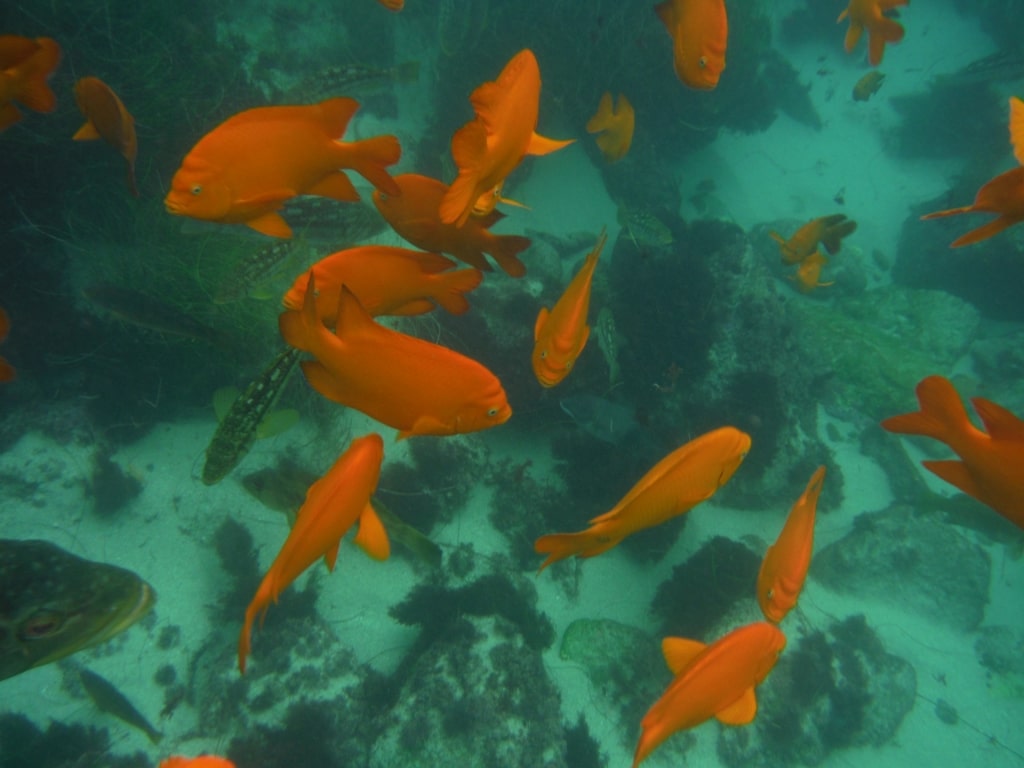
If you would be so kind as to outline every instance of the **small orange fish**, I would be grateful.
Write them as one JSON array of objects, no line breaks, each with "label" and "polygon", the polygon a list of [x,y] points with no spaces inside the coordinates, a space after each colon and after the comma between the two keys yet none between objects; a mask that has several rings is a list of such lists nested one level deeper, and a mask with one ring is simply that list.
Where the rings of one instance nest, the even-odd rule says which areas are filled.
[{"label": "small orange fish", "polygon": [[646,714],[641,722],[641,733],[631,768],[635,768],[669,737],[676,732],[694,727],[712,718],[728,725],[745,725],[753,721],[757,708],[754,689],[768,676],[786,645],[786,638],[776,626],[761,621],[738,628],[709,645],[693,640],[670,637],[662,641],[663,654],[670,669],[675,676],[665,692]]},{"label": "small orange fish", "polygon": [[1010,136],[1016,158],[1021,166],[1001,174],[982,186],[971,205],[932,213],[922,216],[922,221],[964,213],[985,212],[998,214],[997,218],[982,226],[969,232],[953,241],[951,247],[960,247],[984,240],[1024,220],[1024,102],[1015,97],[1010,97]]},{"label": "small orange fish", "polygon": [[214,756],[201,756],[193,758],[189,758],[180,756],[172,756],[164,760],[159,764],[158,768],[235,768],[235,764],[227,759]]},{"label": "small orange fish", "polygon": [[819,287],[827,287],[833,285],[835,281],[821,282],[820,277],[822,269],[828,262],[827,258],[819,252],[815,251],[800,263],[795,274],[788,277],[801,293],[808,293]]},{"label": "small orange fish", "polygon": [[551,310],[542,307],[536,320],[534,332],[535,343],[532,355],[532,366],[538,382],[545,387],[552,387],[562,381],[569,372],[588,340],[590,329],[587,322],[593,273],[606,240],[606,234],[602,232],[595,247],[587,256],[585,262]]},{"label": "small orange fish", "polygon": [[509,199],[502,196],[502,192],[504,181],[492,189],[482,194],[472,208],[472,215],[480,217],[488,215],[493,211],[498,203],[501,203],[521,208],[528,209],[528,206],[514,200]]},{"label": "small orange fish", "polygon": [[326,398],[354,408],[399,431],[398,440],[414,435],[447,435],[482,430],[503,424],[512,414],[500,381],[483,365],[445,347],[391,330],[374,322],[356,298],[345,286],[341,291],[335,334],[322,325],[316,305],[315,276],[310,274],[302,311],[287,311],[279,317],[280,332],[287,343],[314,355],[318,360],[301,363],[309,384]]},{"label": "small orange fish", "polygon": [[[8,382],[13,381],[16,377],[16,371],[5,358],[0,357],[0,382]],[[6,340],[10,327],[10,322],[6,311],[0,308],[0,343]]]},{"label": "small orange fish", "polygon": [[850,0],[848,7],[838,16],[837,23],[841,23],[845,18],[850,20],[844,43],[846,52],[850,53],[857,44],[866,28],[868,32],[868,60],[872,67],[876,67],[881,63],[886,43],[897,43],[904,38],[904,27],[892,17],[895,7],[908,5],[909,0]]},{"label": "small orange fish", "polygon": [[658,462],[610,511],[590,520],[590,528],[578,533],[545,535],[535,541],[535,552],[549,555],[537,572],[555,562],[574,555],[583,558],[598,555],[612,548],[632,533],[655,526],[686,512],[709,498],[730,479],[747,454],[751,444],[750,436],[732,427],[723,427],[705,434],[683,445]]},{"label": "small orange fish", "polygon": [[573,140],[557,141],[540,136],[535,131],[538,119],[541,82],[539,67],[532,51],[524,48],[509,61],[496,81],[483,83],[469,97],[477,117],[455,132],[451,142],[451,152],[459,174],[445,194],[440,207],[441,222],[461,226],[466,222],[479,198],[501,184],[519,164],[525,155],[545,155],[571,144]]},{"label": "small orange fish", "polygon": [[426,251],[446,253],[482,271],[492,271],[492,267],[483,254],[489,254],[508,275],[518,278],[526,274],[526,267],[518,257],[519,253],[529,247],[531,241],[525,237],[514,235],[495,235],[488,229],[504,215],[494,209],[486,216],[470,216],[462,226],[442,223],[438,212],[439,206],[449,188],[438,180],[415,174],[404,174],[394,178],[401,194],[396,196],[375,191],[373,195],[374,204],[396,233],[411,244]]},{"label": "small orange fish", "polygon": [[862,76],[853,87],[852,92],[852,98],[856,101],[866,101],[879,90],[885,80],[885,75],[877,70],[873,70]]},{"label": "small orange fish", "polygon": [[88,140],[103,139],[124,157],[128,165],[128,184],[132,195],[138,197],[138,192],[135,179],[135,163],[137,155],[137,139],[133,118],[114,91],[102,81],[94,77],[86,77],[78,80],[74,88],[75,98],[80,110],[86,118],[86,122],[73,136],[73,140]]},{"label": "small orange fish", "polygon": [[314,105],[253,108],[233,116],[205,135],[187,154],[173,179],[165,204],[169,213],[210,221],[245,224],[258,231],[274,237],[291,237],[292,230],[277,212],[286,201],[298,195],[315,195],[343,201],[359,200],[359,194],[341,168],[353,169],[378,189],[396,196],[400,190],[385,169],[398,161],[402,150],[395,136],[378,136],[354,142],[339,141],[360,103],[350,98],[333,98]]},{"label": "small orange fish", "polygon": [[294,311],[302,308],[309,275],[314,274],[319,294],[316,304],[320,319],[334,325],[342,284],[350,289],[371,316],[392,315],[416,315],[428,312],[440,305],[453,314],[462,314],[469,310],[469,304],[464,294],[476,288],[482,280],[482,273],[476,269],[453,269],[456,263],[438,254],[380,245],[372,245],[346,249],[324,257],[309,270],[299,275],[283,298],[283,306]]},{"label": "small orange fish", "polygon": [[42,113],[54,112],[57,103],[55,95],[49,86],[48,81],[58,65],[61,57],[61,49],[55,40],[46,37],[31,39],[14,35],[0,35],[0,132],[23,119],[21,113],[13,102],[17,102],[34,111]]},{"label": "small orange fish", "polygon": [[757,584],[757,598],[763,614],[769,621],[778,624],[795,605],[804,584],[812,557],[816,508],[826,472],[825,466],[821,466],[815,471],[801,496],[793,506],[775,543],[768,548],[760,568]]},{"label": "small orange fish", "polygon": [[788,264],[800,263],[816,251],[819,243],[823,244],[829,254],[834,255],[840,251],[842,239],[853,232],[857,226],[856,222],[847,218],[845,214],[835,214],[816,218],[803,225],[787,240],[773,230],[768,235],[779,244],[782,261]]},{"label": "small orange fish", "polygon": [[678,79],[691,88],[709,90],[716,87],[726,64],[725,58],[728,34],[728,23],[724,0],[666,0],[655,6],[655,10],[673,40],[674,66]]},{"label": "small orange fish", "polygon": [[961,460],[925,460],[923,466],[945,481],[987,505],[1019,527],[1024,529],[1024,422],[1002,406],[981,397],[971,398],[972,403],[984,426],[984,431],[973,425],[952,383],[943,377],[934,374],[920,381],[916,388],[921,411],[891,417],[881,422],[881,426],[891,432],[926,436],[944,442]]},{"label": "small orange fish", "polygon": [[623,94],[619,94],[618,103],[614,107],[611,93],[607,92],[602,95],[597,112],[588,122],[586,126],[587,133],[597,133],[596,142],[607,162],[617,162],[629,151],[635,127],[635,115],[633,107]]},{"label": "small orange fish", "polygon": [[396,12],[403,10],[404,6],[404,0],[377,0],[381,5],[391,11]]},{"label": "small orange fish", "polygon": [[334,570],[341,540],[358,520],[359,530],[354,542],[377,559],[386,559],[390,551],[386,534],[370,503],[370,498],[377,485],[383,456],[383,440],[377,433],[371,433],[353,441],[326,474],[310,486],[289,535],[260,585],[246,612],[238,649],[239,670],[244,674],[248,655],[251,649],[251,629],[257,615],[264,617],[269,607],[292,582],[318,559],[323,556],[329,570]]}]

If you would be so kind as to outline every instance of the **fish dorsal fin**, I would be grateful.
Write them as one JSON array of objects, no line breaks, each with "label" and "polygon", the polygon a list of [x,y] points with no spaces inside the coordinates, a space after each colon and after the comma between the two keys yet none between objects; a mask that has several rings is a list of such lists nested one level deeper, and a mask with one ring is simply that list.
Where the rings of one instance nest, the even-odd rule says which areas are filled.
[{"label": "fish dorsal fin", "polygon": [[674,17],[673,4],[672,0],[665,0],[654,7],[659,18],[675,41],[675,36],[673,28]]},{"label": "fish dorsal fin", "polygon": [[1001,440],[1024,443],[1024,422],[1007,409],[985,398],[975,397],[971,401],[983,424],[990,437],[995,440]]},{"label": "fish dorsal fin", "polygon": [[73,136],[72,139],[81,141],[86,140],[96,140],[101,138],[100,135],[92,122],[87,120]]},{"label": "fish dorsal fin", "polygon": [[330,573],[334,570],[339,553],[341,540],[340,539],[335,543],[325,552],[324,561]]},{"label": "fish dorsal fin", "polygon": [[542,307],[539,312],[535,323],[534,336],[535,342],[539,337],[542,329],[545,324],[550,313],[547,308]]},{"label": "fish dorsal fin", "polygon": [[684,638],[672,637],[667,637],[662,640],[662,651],[667,665],[673,674],[677,675],[685,669],[707,646],[699,641]]},{"label": "fish dorsal fin", "polygon": [[533,132],[531,136],[527,147],[526,154],[535,156],[549,154],[574,143],[575,139],[563,140],[556,140],[545,137]]},{"label": "fish dorsal fin", "polygon": [[213,406],[218,422],[223,421],[233,404],[240,394],[240,390],[232,386],[227,386],[217,389],[213,396]]},{"label": "fish dorsal fin", "polygon": [[299,412],[294,409],[285,409],[269,413],[265,416],[257,427],[256,436],[259,439],[266,439],[281,434],[289,429],[297,423],[299,419]]},{"label": "fish dorsal fin", "polygon": [[335,332],[338,337],[343,339],[358,331],[374,326],[373,318],[366,310],[358,299],[344,283],[341,289],[335,325]]},{"label": "fish dorsal fin", "polygon": [[754,690],[752,687],[745,690],[739,699],[715,714],[716,719],[727,725],[737,726],[749,724],[755,719],[757,708],[757,703]]},{"label": "fish dorsal fin", "polygon": [[329,135],[335,138],[339,138],[344,134],[351,119],[360,106],[359,102],[354,99],[345,97],[326,99],[318,104],[322,121],[327,130]]},{"label": "fish dorsal fin", "polygon": [[372,505],[369,501],[359,518],[358,531],[354,541],[367,555],[376,560],[382,561],[387,559],[390,554],[390,543],[384,526]]},{"label": "fish dorsal fin", "polygon": [[966,494],[979,499],[982,492],[964,462],[956,460],[929,460],[922,462],[924,467],[948,483],[954,486]]},{"label": "fish dorsal fin", "polygon": [[1016,97],[1010,97],[1010,119],[1009,126],[1011,143],[1014,149],[1014,153],[1017,160],[1021,165],[1024,165],[1024,101]]}]

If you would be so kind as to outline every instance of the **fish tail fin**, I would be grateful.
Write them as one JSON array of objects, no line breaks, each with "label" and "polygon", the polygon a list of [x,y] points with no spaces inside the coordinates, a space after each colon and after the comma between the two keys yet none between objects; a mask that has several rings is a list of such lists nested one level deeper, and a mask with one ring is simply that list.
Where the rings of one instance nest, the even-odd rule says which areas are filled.
[{"label": "fish tail fin", "polygon": [[1014,148],[1014,153],[1017,160],[1021,165],[1024,165],[1024,101],[1014,96],[1010,96],[1010,119],[1009,126],[1011,143]]},{"label": "fish tail fin", "polygon": [[387,167],[398,162],[401,156],[401,148],[397,137],[390,135],[382,135],[354,142],[346,146],[346,164],[372,184],[380,192],[395,197],[400,196],[401,190],[388,172]]},{"label": "fish tail fin", "polygon": [[595,525],[588,529],[579,533],[553,534],[546,535],[537,539],[534,546],[536,552],[549,555],[538,569],[538,574],[551,564],[572,556],[587,558],[598,555],[616,546],[621,539],[610,538]]},{"label": "fish tail fin", "polygon": [[955,248],[976,243],[989,238],[1001,232],[1011,226],[1021,221],[1021,217],[1000,216],[994,220],[973,230],[972,230],[958,238],[951,243],[951,247]]},{"label": "fish tail fin", "polygon": [[[863,26],[858,22],[856,22],[851,19],[850,24],[844,39],[844,48],[847,53],[851,52],[859,41],[863,32]],[[844,13],[838,21],[842,21]]]},{"label": "fish tail fin", "polygon": [[470,306],[464,294],[473,290],[479,286],[483,278],[482,272],[474,268],[469,268],[442,273],[443,289],[434,296],[435,300],[447,311],[455,315],[463,314],[469,310]]},{"label": "fish tail fin", "polygon": [[888,431],[900,434],[908,434],[926,436],[943,442],[957,452],[957,446],[961,444],[967,434],[975,429],[970,422],[965,408],[958,394],[950,381],[942,376],[933,375],[925,378],[916,386],[916,393],[920,406],[920,411],[890,417],[881,422],[881,426]]},{"label": "fish tail fin", "polygon": [[611,124],[613,117],[613,111],[612,96],[610,92],[605,92],[601,97],[596,114],[587,122],[586,129],[588,133],[595,133],[607,129]]},{"label": "fish tail fin", "polygon": [[443,223],[461,226],[465,223],[477,198],[476,187],[477,168],[486,150],[486,131],[483,124],[477,119],[466,124],[453,135],[451,142],[451,148],[453,159],[459,170],[458,176],[452,183],[442,199],[439,209],[440,218]]},{"label": "fish tail fin", "polygon": [[504,271],[511,277],[523,277],[526,272],[526,267],[518,257],[519,253],[530,246],[531,240],[523,236],[511,235],[494,235],[486,252],[493,256]]},{"label": "fish tail fin", "polygon": [[540,135],[534,132],[531,137],[527,147],[526,154],[535,156],[546,155],[561,149],[574,143],[575,139],[562,140],[551,139]]},{"label": "fish tail fin", "polygon": [[241,675],[245,673],[246,669],[247,658],[251,651],[251,638],[253,623],[259,614],[261,626],[271,599],[269,580],[265,578],[257,590],[256,594],[246,610],[243,626],[240,632],[238,646],[238,664]]},{"label": "fish tail fin", "polygon": [[61,58],[61,50],[59,46],[54,40],[47,38],[36,39],[41,49],[32,58],[32,66],[27,75],[25,86],[17,98],[22,104],[36,112],[47,113],[55,111],[57,103],[56,96],[47,82],[49,77],[56,68]]}]

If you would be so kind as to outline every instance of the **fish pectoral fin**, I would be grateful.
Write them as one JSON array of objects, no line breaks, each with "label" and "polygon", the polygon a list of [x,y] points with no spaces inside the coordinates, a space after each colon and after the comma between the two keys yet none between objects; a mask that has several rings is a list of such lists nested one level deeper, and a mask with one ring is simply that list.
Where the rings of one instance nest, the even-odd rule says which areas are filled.
[{"label": "fish pectoral fin", "polygon": [[292,237],[292,230],[285,220],[278,214],[274,212],[270,212],[249,220],[244,223],[256,231],[271,237],[287,239]]},{"label": "fish pectoral fin", "polygon": [[272,412],[266,415],[257,427],[256,434],[257,439],[266,439],[281,434],[289,429],[297,423],[299,419],[299,412],[294,409],[283,409],[281,410]]},{"label": "fish pectoral fin", "polygon": [[324,559],[327,568],[332,573],[336,565],[337,558],[339,553],[341,540],[340,539],[325,552]]},{"label": "fish pectoral fin", "polygon": [[707,646],[702,642],[685,638],[673,637],[667,637],[662,639],[662,652],[667,665],[673,674],[677,675],[689,665],[697,655],[703,651]]},{"label": "fish pectoral fin", "polygon": [[236,387],[231,386],[227,386],[217,389],[213,396],[213,406],[218,422],[222,422],[240,394],[240,390]]},{"label": "fish pectoral fin", "polygon": [[964,462],[956,460],[930,460],[922,462],[923,466],[943,480],[976,499],[980,499],[982,491],[971,474],[967,466]]},{"label": "fish pectoral fin", "polygon": [[557,140],[544,137],[534,132],[531,136],[527,147],[526,154],[531,155],[546,155],[561,149],[573,143],[576,139],[564,140]]},{"label": "fish pectoral fin", "polygon": [[376,560],[382,561],[387,559],[390,554],[390,544],[385,527],[369,502],[359,518],[359,526],[354,541],[367,555]]},{"label": "fish pectoral fin", "polygon": [[77,132],[73,135],[72,139],[80,141],[89,140],[96,140],[102,138],[91,121],[86,121]]},{"label": "fish pectoral fin", "polygon": [[753,687],[745,690],[738,700],[717,713],[715,716],[722,724],[736,726],[749,724],[754,720],[757,710],[757,702]]}]

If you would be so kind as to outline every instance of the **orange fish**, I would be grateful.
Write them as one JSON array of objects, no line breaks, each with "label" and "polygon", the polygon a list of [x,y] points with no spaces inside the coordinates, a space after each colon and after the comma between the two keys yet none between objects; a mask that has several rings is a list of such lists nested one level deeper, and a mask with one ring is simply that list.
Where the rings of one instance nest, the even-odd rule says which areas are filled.
[{"label": "orange fish", "polygon": [[528,206],[514,200],[509,199],[502,196],[502,190],[504,182],[498,184],[495,188],[486,192],[479,197],[472,209],[473,216],[485,216],[491,213],[499,202],[521,208],[528,209]]},{"label": "orange fish", "polygon": [[128,171],[127,180],[131,193],[137,197],[138,193],[135,180],[135,164],[137,153],[137,141],[133,118],[114,91],[102,81],[94,77],[86,77],[78,80],[74,88],[75,98],[80,110],[86,118],[86,122],[73,136],[73,140],[93,140],[101,138],[121,154],[128,163]]},{"label": "orange fish", "polygon": [[356,298],[345,286],[341,291],[335,334],[322,325],[316,305],[315,276],[310,274],[302,310],[284,312],[279,319],[280,332],[288,344],[313,354],[318,360],[301,363],[309,385],[329,399],[354,408],[383,423],[399,430],[398,440],[414,435],[447,435],[481,430],[503,424],[512,414],[499,379],[481,364],[442,346],[391,330],[374,322]]},{"label": "orange fish", "polygon": [[593,273],[606,240],[606,234],[602,231],[595,248],[587,256],[585,262],[551,310],[542,307],[536,320],[534,332],[535,344],[532,355],[532,366],[538,382],[545,387],[552,387],[562,381],[569,372],[588,340],[590,329],[587,322]]},{"label": "orange fish", "polygon": [[961,460],[925,460],[922,465],[940,478],[987,505],[1019,527],[1024,528],[1024,422],[1002,406],[981,397],[971,398],[972,403],[984,426],[984,431],[973,426],[953,385],[942,376],[932,375],[920,381],[916,388],[921,411],[891,417],[882,422],[880,426],[891,432],[926,436],[944,442]]},{"label": "orange fish", "polygon": [[383,440],[377,433],[371,433],[353,441],[326,474],[310,486],[292,529],[247,609],[238,647],[239,670],[244,674],[250,649],[252,624],[257,616],[264,617],[269,607],[292,582],[318,559],[323,556],[329,570],[334,570],[341,540],[358,520],[359,530],[354,542],[377,559],[386,559],[390,551],[386,533],[369,502],[378,482],[383,455]]},{"label": "orange fish", "polygon": [[548,555],[538,572],[553,563],[573,555],[584,558],[598,555],[612,548],[632,533],[658,525],[689,510],[709,498],[730,479],[749,451],[751,441],[748,435],[732,427],[723,427],[705,434],[678,448],[660,461],[608,512],[590,520],[590,529],[577,533],[544,535],[535,542],[535,551]]},{"label": "orange fish", "polygon": [[798,290],[802,293],[808,293],[819,287],[827,287],[833,285],[835,281],[820,282],[821,269],[829,262],[820,252],[816,251],[801,262],[794,275],[790,275],[789,279],[795,283]]},{"label": "orange fish", "polygon": [[635,123],[635,115],[633,107],[623,94],[619,94],[617,106],[613,107],[612,93],[606,92],[601,98],[597,112],[588,122],[586,126],[587,133],[597,133],[596,142],[607,162],[615,162],[621,159],[628,151],[631,144]]},{"label": "orange fish", "polygon": [[316,195],[343,201],[359,200],[359,194],[341,168],[353,169],[382,191],[396,196],[400,190],[385,169],[398,161],[402,150],[395,136],[379,136],[354,142],[338,141],[360,103],[350,98],[333,98],[314,105],[253,108],[233,116],[202,138],[190,151],[175,175],[164,204],[170,213],[205,220],[228,223],[243,223],[262,233],[277,237],[291,237],[292,230],[277,212],[286,201],[298,195]]},{"label": "orange fish", "polygon": [[725,66],[728,31],[728,24],[724,0],[665,0],[654,8],[672,39],[675,71],[680,81],[692,88],[706,90],[715,89]]},{"label": "orange fish", "polygon": [[172,756],[164,760],[159,764],[158,768],[235,768],[235,764],[227,759],[214,756],[201,756],[193,758],[189,758],[180,756]]},{"label": "orange fish", "polygon": [[855,221],[847,219],[846,214],[834,214],[813,219],[802,226],[787,240],[773,230],[768,235],[779,244],[782,260],[786,264],[800,263],[816,251],[819,243],[823,244],[830,255],[840,252],[842,239],[853,232],[857,226]]},{"label": "orange fish", "polygon": [[757,597],[764,616],[771,622],[778,624],[795,605],[804,584],[812,557],[816,508],[826,472],[825,466],[821,466],[814,473],[802,495],[792,507],[785,523],[774,545],[769,547],[760,568],[757,584]]},{"label": "orange fish", "polygon": [[1021,166],[1001,174],[982,186],[971,205],[928,214],[920,218],[926,220],[965,213],[985,212],[998,214],[997,218],[953,241],[951,247],[959,247],[984,240],[1024,220],[1024,102],[1015,97],[1010,97],[1010,132],[1016,158]]},{"label": "orange fish", "polygon": [[526,274],[526,268],[517,255],[529,246],[531,241],[525,237],[513,235],[494,235],[488,228],[504,216],[494,209],[487,216],[471,217],[461,226],[442,223],[438,212],[440,203],[449,188],[440,181],[416,174],[403,174],[394,179],[401,193],[397,196],[374,192],[373,200],[379,212],[403,239],[423,250],[446,253],[482,271],[491,271],[492,267],[483,254],[490,254],[508,275],[518,278]]},{"label": "orange fish", "polygon": [[404,6],[404,0],[377,0],[381,5],[389,10],[396,12],[403,10]]},{"label": "orange fish", "polygon": [[0,132],[23,119],[21,113],[13,102],[17,102],[34,111],[48,114],[56,109],[56,97],[47,82],[60,62],[61,49],[54,39],[44,37],[32,39],[14,35],[0,35]]},{"label": "orange fish", "polygon": [[416,315],[429,312],[439,305],[455,315],[468,312],[469,304],[464,294],[476,288],[482,280],[482,273],[475,269],[452,269],[456,263],[436,253],[430,253],[389,246],[372,245],[346,249],[324,257],[311,268],[297,277],[283,299],[284,307],[299,311],[303,305],[306,287],[311,272],[314,276],[319,293],[316,304],[321,320],[333,325],[338,311],[338,300],[343,284],[353,293],[371,316],[390,315]]},{"label": "orange fish", "polygon": [[501,184],[518,165],[526,154],[545,155],[571,144],[573,140],[559,141],[545,138],[535,133],[538,117],[541,82],[538,64],[532,51],[526,48],[514,56],[505,67],[496,81],[483,83],[469,97],[477,117],[455,132],[451,142],[451,152],[459,174],[445,194],[440,207],[441,222],[461,226],[466,222],[479,198]]},{"label": "orange fish", "polygon": [[[0,357],[0,382],[8,382],[13,381],[16,377],[16,371],[5,358]],[[0,307],[0,344],[6,339],[10,328],[9,318],[5,310]]]},{"label": "orange fish", "polygon": [[649,709],[641,722],[642,731],[631,766],[635,768],[672,734],[698,725],[714,717],[726,725],[747,725],[756,717],[757,705],[754,689],[768,676],[786,645],[786,638],[774,624],[758,622],[738,628],[709,645],[693,640],[671,637],[663,639],[662,648],[667,664],[675,677],[659,700]]},{"label": "orange fish", "polygon": [[844,19],[849,18],[849,24],[844,43],[846,52],[850,53],[859,41],[866,27],[868,33],[869,63],[875,68],[881,63],[886,43],[897,43],[903,39],[904,29],[892,16],[894,7],[908,5],[909,0],[850,0],[848,7],[838,16],[837,23],[841,23]]}]

